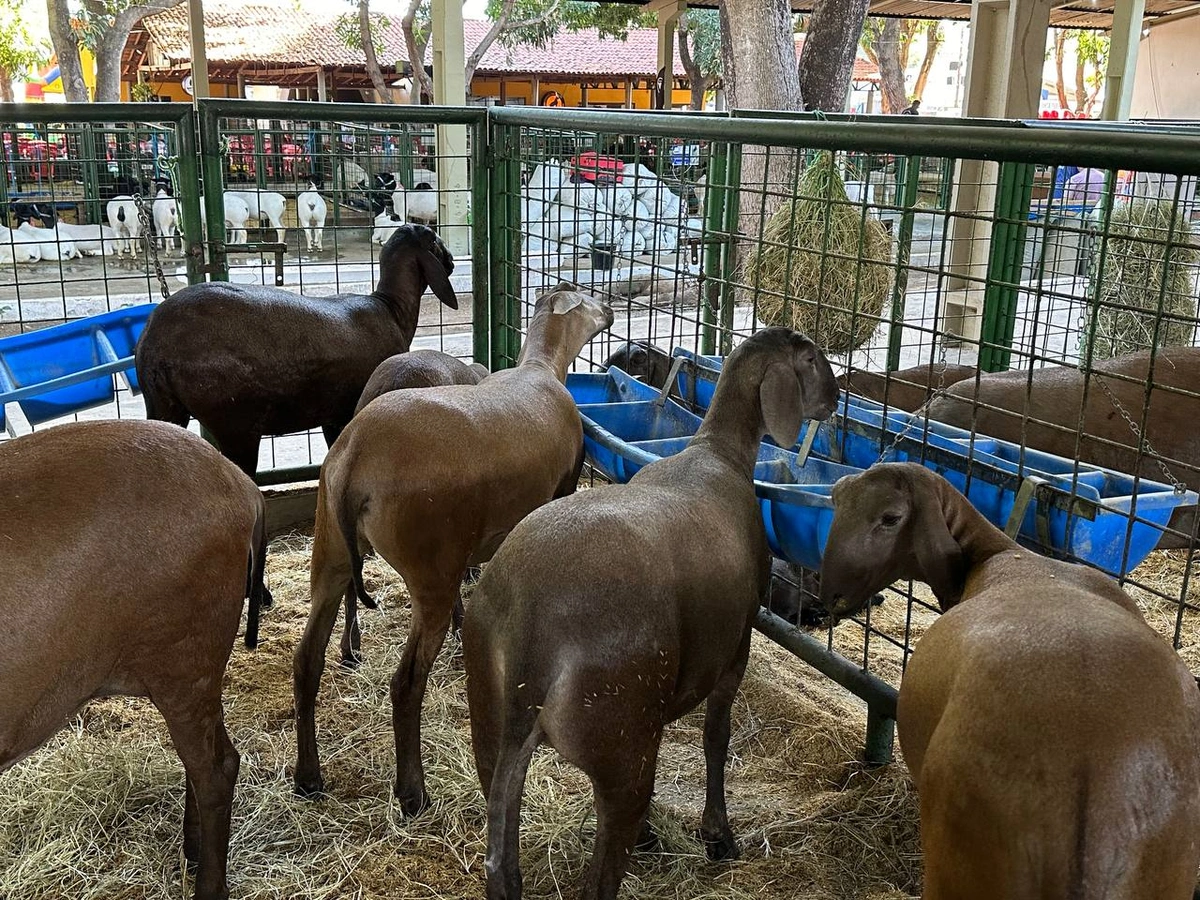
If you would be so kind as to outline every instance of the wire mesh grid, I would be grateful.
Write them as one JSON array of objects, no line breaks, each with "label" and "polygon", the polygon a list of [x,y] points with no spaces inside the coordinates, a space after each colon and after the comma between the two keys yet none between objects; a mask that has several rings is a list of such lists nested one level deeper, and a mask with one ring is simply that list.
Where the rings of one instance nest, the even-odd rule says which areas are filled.
[{"label": "wire mesh grid", "polygon": [[[141,237],[153,221],[158,186],[169,181],[195,134],[178,108],[163,105],[161,121],[149,116],[130,120],[128,107],[102,119],[102,108],[78,121],[63,122],[61,109],[26,110],[20,120],[0,120],[0,206],[5,217],[0,236],[0,339],[159,300],[163,286],[156,274],[151,248]],[[73,419],[141,417],[141,401],[131,393],[127,379],[116,377],[106,403],[65,418],[30,422],[17,404],[8,404],[7,431],[0,439]],[[168,281],[175,287],[188,283],[186,266],[178,277],[168,266]]]},{"label": "wire mesh grid", "polygon": [[[549,129],[509,114],[497,140],[503,222],[493,223],[502,252],[499,306],[512,316],[492,329],[523,326],[538,295],[565,280],[608,299],[617,318],[576,360],[579,371],[596,370],[629,340],[722,356],[756,328],[779,323],[805,331],[826,349],[846,388],[883,404],[882,416],[920,411],[903,437],[899,419],[871,434],[876,457],[927,460],[947,471],[923,434],[931,417],[965,428],[957,487],[971,494],[980,480],[1009,491],[991,516],[999,526],[1018,525],[1026,539],[1047,527],[1045,550],[1071,559],[1098,510],[1124,510],[1103,568],[1120,575],[1146,605],[1149,620],[1179,648],[1196,610],[1190,586],[1189,551],[1145,553],[1145,526],[1158,541],[1166,521],[1157,500],[1180,505],[1174,489],[1200,489],[1188,419],[1200,385],[1200,350],[1195,350],[1198,258],[1196,176],[1153,171],[1155,135],[1146,134],[1147,151],[1118,166],[1096,168],[1060,149],[1061,132],[1046,127],[1041,159],[986,160],[912,154],[897,123],[894,154],[852,145],[824,150],[749,144],[751,130],[738,141],[698,140],[682,124],[675,136],[642,137],[618,115],[607,116],[603,128]],[[940,610],[923,585],[909,585],[836,629],[823,622],[823,643],[886,683],[897,687],[912,645]],[[777,565],[772,596],[779,613],[818,625],[815,572]],[[1158,546],[1191,548],[1193,519],[1183,502]],[[1019,495],[1029,475],[1054,482],[1031,494],[1057,525],[1035,524]],[[831,459],[846,461],[853,429],[827,427]],[[516,337],[492,343],[503,365],[515,359]],[[1103,135],[1079,129],[1080,156]]]}]

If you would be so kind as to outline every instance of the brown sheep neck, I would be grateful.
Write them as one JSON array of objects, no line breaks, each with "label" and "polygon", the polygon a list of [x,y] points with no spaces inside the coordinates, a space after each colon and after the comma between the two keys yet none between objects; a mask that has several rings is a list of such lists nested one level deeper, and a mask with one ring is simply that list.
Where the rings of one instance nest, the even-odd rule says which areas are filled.
[{"label": "brown sheep neck", "polygon": [[561,382],[565,382],[571,359],[564,351],[566,344],[564,333],[568,326],[568,317],[550,312],[540,312],[531,320],[528,333],[520,351],[517,362],[517,367],[537,367],[549,371]]},{"label": "brown sheep neck", "polygon": [[993,526],[963,495],[947,482],[940,478],[931,480],[944,516],[946,524],[952,538],[962,550],[968,572],[998,554],[1020,548],[1018,544]]},{"label": "brown sheep neck", "polygon": [[421,309],[421,302],[427,283],[412,253],[384,269],[382,262],[380,279],[370,297],[388,309],[400,330],[407,351],[415,334]]},{"label": "brown sheep neck", "polygon": [[718,381],[710,407],[691,444],[705,447],[751,478],[758,458],[761,439],[766,432],[761,410],[760,392],[766,368],[774,359],[767,352],[741,356],[732,364]]}]

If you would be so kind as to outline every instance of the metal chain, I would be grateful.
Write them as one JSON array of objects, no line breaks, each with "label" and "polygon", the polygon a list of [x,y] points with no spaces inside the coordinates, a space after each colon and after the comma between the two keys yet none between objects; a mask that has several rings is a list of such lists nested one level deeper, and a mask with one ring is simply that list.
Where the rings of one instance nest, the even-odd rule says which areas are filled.
[{"label": "metal chain", "polygon": [[[937,384],[926,402],[926,407],[946,393],[945,379],[948,368],[947,353],[945,342],[940,342],[939,349]],[[903,428],[899,430],[888,444],[881,451],[877,463],[884,462],[887,456],[894,452],[899,443],[922,417],[914,411]]]},{"label": "metal chain", "polygon": [[[1126,423],[1137,442],[1139,450],[1151,456],[1158,465],[1166,480],[1171,485],[1176,496],[1182,496],[1187,490],[1187,484],[1177,479],[1170,468],[1153,447],[1133,417],[1115,395],[1101,375],[1093,371],[1092,374],[1094,383],[1098,384],[1114,408]],[[1077,354],[1077,369],[1086,380],[1089,375],[1085,367],[1082,351],[1083,341],[1088,317],[1085,304],[1081,304],[1077,324],[1078,337]]]},{"label": "metal chain", "polygon": [[133,198],[142,232],[143,239],[146,243],[148,255],[151,259],[163,298],[167,300],[170,296],[168,284],[158,254],[158,240],[151,234],[150,222],[145,203],[140,193],[134,193]]}]

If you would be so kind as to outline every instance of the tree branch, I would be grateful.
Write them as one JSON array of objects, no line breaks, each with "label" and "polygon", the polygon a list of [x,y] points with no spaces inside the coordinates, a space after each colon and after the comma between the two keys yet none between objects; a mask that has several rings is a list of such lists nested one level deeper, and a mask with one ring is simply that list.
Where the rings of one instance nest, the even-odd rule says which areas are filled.
[{"label": "tree branch", "polygon": [[424,58],[425,44],[417,42],[414,29],[416,16],[423,0],[410,0],[409,5],[401,20],[401,27],[412,72],[412,89],[416,93],[418,100],[422,94],[427,94],[432,97],[434,90],[432,81],[424,66]]},{"label": "tree branch", "polygon": [[469,85],[476,69],[484,55],[495,41],[508,27],[515,5],[516,0],[504,0],[502,9],[489,30],[480,41],[466,62],[465,81]]}]

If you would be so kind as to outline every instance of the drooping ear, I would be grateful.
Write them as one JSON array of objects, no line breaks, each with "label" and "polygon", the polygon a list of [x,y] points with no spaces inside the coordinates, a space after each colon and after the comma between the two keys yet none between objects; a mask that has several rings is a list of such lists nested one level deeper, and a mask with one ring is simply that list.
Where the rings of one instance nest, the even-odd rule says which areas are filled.
[{"label": "drooping ear", "polygon": [[960,546],[951,534],[941,499],[941,491],[921,491],[914,485],[910,495],[913,509],[911,536],[914,555],[919,571],[915,576],[928,584],[933,591],[943,612],[957,604],[961,598],[967,569],[965,556]]},{"label": "drooping ear", "polygon": [[442,262],[428,249],[423,249],[416,254],[423,274],[432,291],[444,305],[454,310],[458,310],[458,300]]},{"label": "drooping ear", "polygon": [[574,291],[564,290],[555,294],[551,307],[551,311],[555,314],[563,315],[569,312],[582,304],[582,296],[578,293]]},{"label": "drooping ear", "polygon": [[766,430],[779,446],[786,449],[796,444],[803,424],[801,386],[793,367],[780,362],[769,364],[760,387],[760,401],[763,419]]},{"label": "drooping ear", "polygon": [[559,282],[553,289],[554,292],[567,291],[574,292],[578,292],[581,288],[576,284],[565,280]]}]

